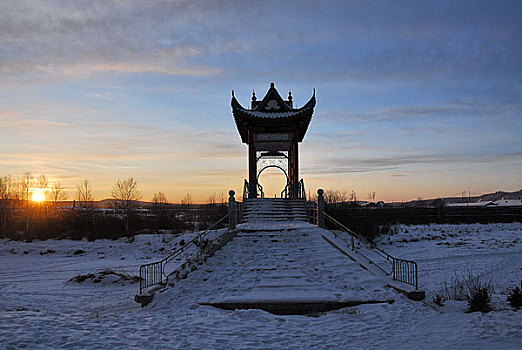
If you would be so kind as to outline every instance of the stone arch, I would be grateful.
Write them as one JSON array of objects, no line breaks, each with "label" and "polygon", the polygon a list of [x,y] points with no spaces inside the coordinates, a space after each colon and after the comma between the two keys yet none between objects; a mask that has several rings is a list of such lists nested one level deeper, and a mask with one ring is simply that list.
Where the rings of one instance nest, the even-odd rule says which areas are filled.
[{"label": "stone arch", "polygon": [[261,175],[266,169],[273,168],[279,169],[285,176],[286,181],[286,185],[282,190],[283,192],[288,185],[289,183],[289,178],[287,173],[284,168],[278,165],[272,164],[263,167],[258,173],[256,179],[257,184],[261,191],[261,196],[263,199],[264,195],[263,187],[260,183],[259,180]]}]

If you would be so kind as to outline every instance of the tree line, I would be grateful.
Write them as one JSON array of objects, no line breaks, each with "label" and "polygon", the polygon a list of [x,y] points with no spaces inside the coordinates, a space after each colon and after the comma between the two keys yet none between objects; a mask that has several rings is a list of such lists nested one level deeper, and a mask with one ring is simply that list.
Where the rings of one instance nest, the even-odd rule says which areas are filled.
[{"label": "tree line", "polygon": [[[112,215],[108,215],[101,209],[96,207],[92,186],[88,179],[84,179],[77,186],[72,202],[73,206],[64,207],[64,202],[68,200],[68,195],[62,183],[57,182],[50,185],[47,177],[43,175],[36,177],[29,171],[17,179],[9,175],[0,177],[0,236],[19,239],[46,238],[65,236],[73,238],[115,238],[125,235],[130,235],[139,230],[154,230],[167,229],[178,231],[193,229],[197,222],[203,220],[202,227],[206,225],[206,220],[212,220],[215,215],[207,215],[202,211],[195,214],[173,209],[173,205],[169,203],[165,193],[159,192],[154,194],[150,208],[145,215],[137,215],[142,195],[136,180],[132,177],[117,180],[111,190],[111,201]],[[187,210],[192,204],[192,196],[188,192],[181,202]],[[214,206],[219,195],[213,194],[208,202]],[[224,197],[221,201],[222,207],[225,202]]]}]

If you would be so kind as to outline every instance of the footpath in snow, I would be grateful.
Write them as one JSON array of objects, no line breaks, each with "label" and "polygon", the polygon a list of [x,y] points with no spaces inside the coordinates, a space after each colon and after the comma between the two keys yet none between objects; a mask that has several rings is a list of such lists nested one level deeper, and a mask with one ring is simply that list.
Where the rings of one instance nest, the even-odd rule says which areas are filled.
[{"label": "footpath in snow", "polygon": [[364,269],[356,262],[351,260],[326,241],[322,236],[326,231],[304,222],[288,222],[284,223],[248,223],[238,226],[239,234],[200,269],[191,273],[188,279],[179,282],[179,286],[194,291],[188,296],[175,287],[156,297],[158,305],[168,300],[181,300],[193,303],[223,303],[314,302],[383,301],[392,300],[398,295],[385,286],[389,279],[380,275],[375,275]]}]

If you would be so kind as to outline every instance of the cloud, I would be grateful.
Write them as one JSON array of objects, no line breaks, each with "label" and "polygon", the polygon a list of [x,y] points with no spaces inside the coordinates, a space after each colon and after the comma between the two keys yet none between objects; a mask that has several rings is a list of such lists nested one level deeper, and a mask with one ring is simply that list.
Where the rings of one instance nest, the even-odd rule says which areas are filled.
[{"label": "cloud", "polygon": [[48,1],[37,2],[23,1],[0,5],[0,46],[2,50],[0,75],[7,75],[36,72],[49,74],[78,75],[100,72],[135,73],[148,72],[173,75],[211,75],[221,71],[216,68],[202,66],[190,59],[214,51],[208,36],[201,38],[193,26],[203,19],[193,19],[196,11],[202,10],[203,4],[195,5],[188,1],[167,2],[128,2],[106,0],[108,1],[92,1],[88,3]]},{"label": "cloud", "polygon": [[0,95],[1,161],[3,171],[44,170],[51,175],[66,176],[87,173],[102,179],[104,174],[142,174],[161,182],[164,176],[189,184],[192,175],[198,178],[198,186],[209,179],[235,176],[246,168],[247,149],[238,139],[228,105],[231,88],[255,87],[273,81],[291,87],[296,98],[308,99],[311,86],[318,88],[318,103],[312,124],[301,148],[303,173],[339,172],[414,178],[414,174],[463,166],[478,174],[483,164],[507,162],[519,166],[516,150],[520,150],[520,78],[522,73],[521,2],[502,3],[469,1],[453,2],[418,1],[414,6],[401,0],[368,2],[330,1],[149,1],[95,0],[89,1],[19,0],[0,2]]},{"label": "cloud", "polygon": [[330,110],[322,113],[317,119],[324,123],[333,122],[364,122],[387,121],[393,121],[434,117],[444,118],[451,117],[463,117],[474,118],[486,116],[498,116],[502,114],[511,113],[521,108],[520,103],[512,101],[505,101],[492,103],[488,103],[467,99],[469,100],[455,100],[448,102],[435,105],[414,105],[392,106],[381,108],[365,113],[354,113],[338,110]]},{"label": "cloud", "polygon": [[392,178],[397,178],[410,176],[414,173],[409,172],[411,173],[395,173],[385,174],[384,176]]},{"label": "cloud", "polygon": [[90,74],[98,72],[133,73],[153,73],[171,75],[196,76],[201,76],[214,75],[220,73],[220,70],[216,69],[201,67],[181,67],[158,64],[126,63],[121,62],[116,63],[96,64],[89,65],[71,66],[61,68],[60,74],[65,75],[79,75]]},{"label": "cloud", "polygon": [[338,174],[361,173],[378,172],[395,170],[400,174],[395,176],[409,175],[413,173],[405,170],[415,167],[419,172],[430,172],[440,165],[440,171],[446,171],[452,166],[474,166],[478,164],[489,164],[507,162],[520,162],[522,159],[522,152],[504,152],[506,153],[490,154],[421,154],[399,155],[391,157],[368,157],[367,159],[329,158],[316,160],[308,164],[303,164],[303,171],[309,174]]},{"label": "cloud", "polygon": [[516,15],[519,5],[515,2],[500,6],[467,2],[458,5],[432,2],[419,4],[379,2],[376,6],[352,2],[332,1],[326,6],[317,2],[291,2],[155,1],[119,1],[111,0],[82,2],[42,1],[19,1],[0,4],[0,18],[1,76],[34,72],[76,75],[104,72],[132,73],[155,72],[160,74],[198,76],[231,75],[236,79],[252,76],[252,67],[258,74],[290,78],[294,80],[349,81],[356,82],[389,80],[393,81],[430,80],[450,82],[492,77],[515,80],[513,72],[520,72],[521,44],[516,35],[522,29]]}]

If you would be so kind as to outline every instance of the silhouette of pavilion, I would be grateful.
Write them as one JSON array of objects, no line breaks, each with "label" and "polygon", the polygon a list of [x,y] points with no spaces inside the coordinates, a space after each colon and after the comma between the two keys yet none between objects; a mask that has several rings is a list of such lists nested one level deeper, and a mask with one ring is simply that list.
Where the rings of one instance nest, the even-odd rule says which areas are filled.
[{"label": "silhouette of pavilion", "polygon": [[233,114],[242,142],[248,144],[248,198],[264,197],[263,189],[258,180],[262,172],[267,168],[274,167],[282,170],[286,177],[287,182],[285,188],[281,193],[281,197],[288,198],[299,198],[304,197],[302,181],[299,180],[299,162],[298,143],[302,142],[311,120],[316,102],[314,89],[313,95],[307,103],[300,108],[293,108],[293,99],[290,91],[287,100],[282,99],[275,87],[273,82],[263,99],[258,101],[253,91],[250,109],[244,108],[236,99],[233,90],[231,104]]}]

